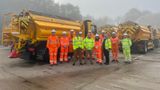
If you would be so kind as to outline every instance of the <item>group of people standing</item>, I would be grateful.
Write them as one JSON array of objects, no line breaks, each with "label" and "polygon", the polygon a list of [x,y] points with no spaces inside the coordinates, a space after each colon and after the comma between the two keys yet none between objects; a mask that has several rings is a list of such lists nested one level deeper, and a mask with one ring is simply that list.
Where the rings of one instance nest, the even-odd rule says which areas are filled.
[{"label": "group of people standing", "polygon": [[73,60],[73,66],[77,64],[76,63],[78,60],[80,65],[86,64],[89,62],[91,63],[89,64],[94,64],[93,60],[96,60],[96,63],[102,65],[104,61],[104,64],[109,65],[110,61],[110,51],[112,54],[112,62],[119,63],[118,57],[119,51],[119,47],[120,43],[121,43],[123,51],[125,58],[125,63],[131,63],[131,48],[132,44],[131,39],[128,38],[128,34],[124,32],[123,39],[121,40],[117,37],[116,32],[112,32],[110,38],[110,35],[104,31],[101,32],[101,34],[98,34],[94,35],[91,31],[91,29],[88,33],[86,37],[83,37],[83,33],[81,32],[74,32],[74,30],[70,30],[70,32],[67,36],[67,32],[62,32],[62,36],[60,38],[57,36],[56,35],[56,30],[52,30],[52,35],[49,36],[47,42],[47,47],[49,50],[50,61],[50,65],[57,65],[58,48],[59,49],[60,47],[60,57],[59,59],[60,63],[67,62]]}]

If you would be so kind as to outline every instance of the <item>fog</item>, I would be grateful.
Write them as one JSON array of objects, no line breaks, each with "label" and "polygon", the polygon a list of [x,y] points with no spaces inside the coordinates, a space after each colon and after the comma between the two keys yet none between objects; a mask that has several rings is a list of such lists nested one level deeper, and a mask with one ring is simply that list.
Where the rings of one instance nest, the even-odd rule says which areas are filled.
[{"label": "fog", "polygon": [[[2,16],[7,13],[11,12],[18,13],[25,9],[26,10],[30,10],[39,12],[52,16],[57,16],[65,18],[72,20],[81,20],[82,18],[81,14],[79,10],[79,7],[77,6],[75,6],[71,4],[58,4],[51,0],[0,0],[0,28],[2,28],[1,25],[2,27]],[[0,36],[1,34],[1,29],[0,30]]]},{"label": "fog", "polygon": [[9,12],[15,12],[17,13],[23,10],[24,9],[32,10],[35,11],[40,12],[54,16],[56,15],[57,16],[68,18],[74,20],[90,19],[94,21],[94,23],[98,26],[100,26],[108,24],[114,24],[118,25],[120,23],[127,21],[133,21],[143,25],[151,25],[155,27],[159,27],[160,25],[160,1],[158,0],[54,0],[56,1],[52,0],[0,0],[0,29],[1,27],[2,15]]}]

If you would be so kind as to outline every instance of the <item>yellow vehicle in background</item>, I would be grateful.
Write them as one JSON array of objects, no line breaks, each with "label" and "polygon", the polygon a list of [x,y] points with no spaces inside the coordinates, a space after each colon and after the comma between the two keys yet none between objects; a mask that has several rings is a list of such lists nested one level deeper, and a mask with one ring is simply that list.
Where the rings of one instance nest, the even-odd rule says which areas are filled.
[{"label": "yellow vehicle in background", "polygon": [[2,21],[2,43],[5,47],[6,46],[10,45],[12,40],[11,41],[12,37],[11,33],[19,29],[17,28],[19,27],[13,27],[18,23],[14,21],[16,19],[12,18],[16,16],[15,15],[14,13],[8,13],[4,15]]},{"label": "yellow vehicle in background", "polygon": [[[34,57],[34,59],[42,59],[46,60],[48,57],[48,52],[46,48],[46,42],[48,37],[51,33],[51,30],[54,29],[58,32],[56,34],[60,37],[62,32],[65,31],[69,33],[70,30],[78,31],[82,31],[83,32],[83,36],[86,36],[89,30],[92,30],[94,34],[95,33],[97,32],[96,30],[96,26],[94,25],[93,24],[91,20],[79,21],[75,21],[63,18],[56,16],[52,17],[54,16],[44,15],[44,14],[32,11],[23,11],[18,15],[14,14],[10,15],[5,15],[3,19],[2,41],[2,44],[5,45],[9,44],[12,42],[14,45],[14,49],[18,51],[21,55],[21,56]],[[30,52],[29,51],[30,48],[34,48],[35,50],[36,51],[34,56],[31,56]],[[7,18],[10,17],[9,19]]]},{"label": "yellow vehicle in background", "polygon": [[128,21],[128,22],[123,23],[118,26],[119,29],[118,30],[119,38],[123,38],[123,33],[128,33],[129,36],[132,40],[133,44],[132,48],[132,52],[145,53],[149,52],[147,51],[153,49],[154,49],[156,45],[158,48],[159,44],[160,38],[158,33],[154,33],[156,34],[152,33],[154,32],[154,29],[150,26],[141,26],[136,23]]},{"label": "yellow vehicle in background", "polygon": [[113,25],[105,25],[103,27],[102,25],[99,29],[100,31],[104,31],[109,35],[107,36],[111,37],[112,32],[117,32],[118,31],[118,27]]},{"label": "yellow vehicle in background", "polygon": [[153,29],[153,34],[154,38],[153,36],[154,40],[153,42],[154,42],[155,49],[156,48],[160,47],[160,31],[157,29]]}]

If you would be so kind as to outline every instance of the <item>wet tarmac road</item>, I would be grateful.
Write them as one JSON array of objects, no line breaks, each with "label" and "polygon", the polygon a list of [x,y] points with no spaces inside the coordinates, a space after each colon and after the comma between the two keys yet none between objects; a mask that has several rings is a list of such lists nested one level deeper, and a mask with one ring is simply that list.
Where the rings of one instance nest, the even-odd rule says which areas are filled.
[{"label": "wet tarmac road", "polygon": [[77,65],[78,66],[73,66],[70,64],[63,64],[56,66],[51,67],[47,64],[38,64],[40,63],[34,64],[30,63],[27,61],[19,59],[11,59],[7,58],[8,50],[4,49],[0,49],[0,90],[159,90],[160,86],[160,49],[155,49],[157,50],[152,51],[145,55],[134,55],[134,63],[129,65],[124,64],[122,56],[120,56],[121,62],[118,64],[112,64],[108,66],[104,65],[101,66],[96,64],[92,65],[88,64],[88,65],[81,66]]}]

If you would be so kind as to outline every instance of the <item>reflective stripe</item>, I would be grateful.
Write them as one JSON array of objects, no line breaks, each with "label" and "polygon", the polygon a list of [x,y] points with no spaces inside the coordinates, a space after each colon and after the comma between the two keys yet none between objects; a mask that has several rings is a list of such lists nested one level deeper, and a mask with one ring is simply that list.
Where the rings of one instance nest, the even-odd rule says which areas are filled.
[{"label": "reflective stripe", "polygon": [[50,60],[50,64],[53,64],[54,62],[54,60]]},{"label": "reflective stripe", "polygon": [[54,55],[57,55],[57,53],[54,53]]},{"label": "reflective stripe", "polygon": [[57,60],[53,60],[55,65],[56,63],[57,65]]},{"label": "reflective stripe", "polygon": [[63,58],[60,58],[60,61],[63,61]]},{"label": "reflective stripe", "polygon": [[101,54],[101,52],[96,53],[99,54]]},{"label": "reflective stripe", "polygon": [[56,42],[51,40],[50,39],[49,44],[57,44],[57,40]]},{"label": "reflective stripe", "polygon": [[99,63],[102,63],[102,59],[99,59]]},{"label": "reflective stripe", "polygon": [[68,61],[68,59],[66,58],[63,60]]}]

